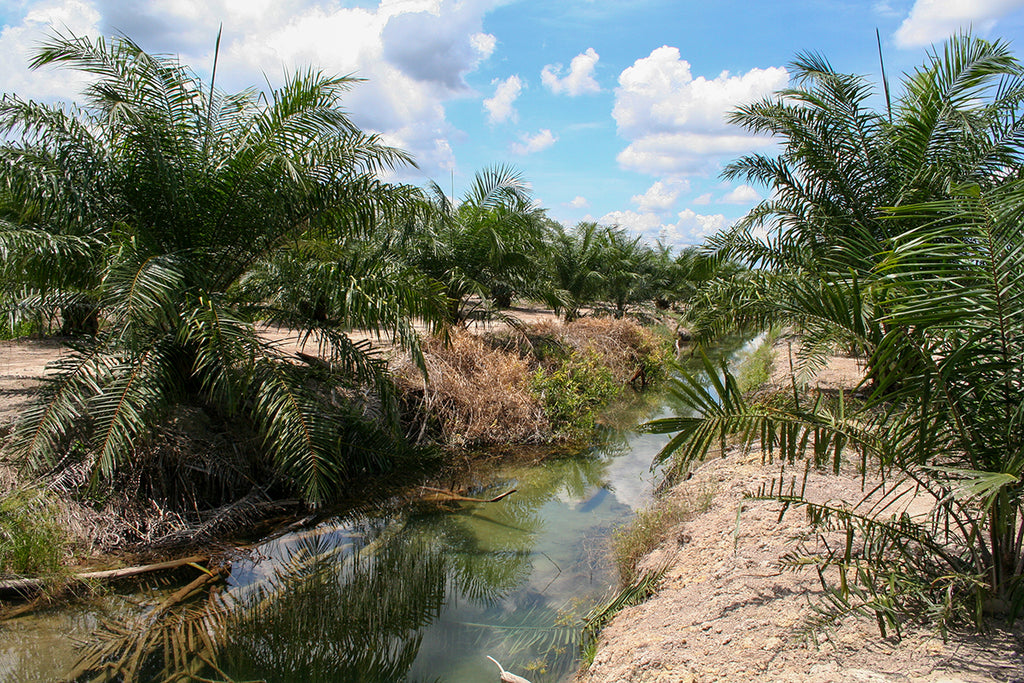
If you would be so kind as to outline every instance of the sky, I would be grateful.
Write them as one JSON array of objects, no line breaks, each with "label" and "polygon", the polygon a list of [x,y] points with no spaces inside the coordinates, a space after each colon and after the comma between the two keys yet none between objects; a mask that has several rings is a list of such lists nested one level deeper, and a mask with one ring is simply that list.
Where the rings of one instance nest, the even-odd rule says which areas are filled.
[{"label": "sky", "polygon": [[982,37],[1006,40],[1024,60],[1024,0],[785,0],[741,2],[726,0],[339,0],[0,0],[0,91],[42,101],[74,101],[84,82],[74,73],[57,69],[30,71],[25,67],[36,45],[55,30],[90,36],[126,35],[151,52],[175,54],[201,76],[209,77],[218,27],[224,25],[217,84],[226,91],[280,84],[288,72],[311,67],[333,74],[361,77],[343,103],[357,125],[412,153],[418,167],[403,170],[399,179],[417,184],[434,181],[459,197],[479,169],[508,164],[521,171],[547,215],[570,226],[584,219],[624,227],[673,246],[692,244],[738,220],[767,194],[767,188],[722,180],[719,172],[730,160],[752,152],[772,153],[774,142],[728,124],[726,115],[738,105],[765,97],[788,84],[790,62],[801,52],[821,53],[838,71],[861,74],[880,84],[877,28],[887,71],[893,87],[951,33],[967,29]]}]

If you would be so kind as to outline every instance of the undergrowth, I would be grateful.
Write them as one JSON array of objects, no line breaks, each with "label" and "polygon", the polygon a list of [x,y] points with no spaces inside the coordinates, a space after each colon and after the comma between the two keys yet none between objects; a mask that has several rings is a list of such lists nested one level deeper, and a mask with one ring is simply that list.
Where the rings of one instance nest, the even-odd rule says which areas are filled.
[{"label": "undergrowth", "polygon": [[526,326],[523,330],[499,332],[483,337],[464,331],[453,332],[447,345],[436,339],[427,340],[424,347],[428,380],[410,363],[398,368],[397,375],[404,400],[408,431],[416,441],[459,447],[520,443],[539,443],[584,437],[595,425],[599,412],[631,385],[639,388],[661,376],[673,349],[668,339],[628,319],[584,318],[567,325],[553,321]]},{"label": "undergrowth", "polygon": [[573,436],[585,434],[594,428],[598,410],[609,403],[622,391],[622,385],[615,382],[612,370],[604,364],[595,352],[573,352],[553,370],[537,369],[532,376],[531,387],[538,397],[555,433],[560,435]]},{"label": "undergrowth", "polygon": [[0,571],[8,575],[54,575],[62,572],[62,562],[67,541],[66,534],[57,521],[55,505],[43,490],[31,487],[16,490],[0,499]]},{"label": "undergrowth", "polygon": [[771,378],[775,360],[775,352],[773,348],[777,335],[767,334],[760,344],[742,358],[735,371],[738,389],[746,395],[759,389],[768,382]]}]

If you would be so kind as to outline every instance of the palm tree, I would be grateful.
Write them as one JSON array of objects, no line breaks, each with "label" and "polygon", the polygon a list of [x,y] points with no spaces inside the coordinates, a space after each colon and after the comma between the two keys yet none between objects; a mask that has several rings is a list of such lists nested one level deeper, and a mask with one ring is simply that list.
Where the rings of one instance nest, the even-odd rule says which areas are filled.
[{"label": "palm tree", "polygon": [[[1024,213],[1024,182],[1019,173],[1024,136],[1024,70],[1004,45],[957,35],[908,78],[890,117],[863,109],[868,92],[861,78],[837,75],[820,60],[801,59],[797,76],[810,85],[782,92],[782,101],[768,101],[740,109],[736,120],[780,135],[783,152],[778,158],[747,157],[730,169],[772,184],[774,193],[740,230],[717,244],[763,268],[732,288],[723,286],[744,319],[795,323],[807,331],[815,352],[837,340],[852,341],[866,352],[875,390],[860,406],[845,399],[749,404],[728,373],[708,384],[694,376],[681,376],[674,389],[698,408],[697,417],[675,417],[648,424],[650,431],[678,432],[663,452],[683,470],[733,433],[779,451],[786,460],[801,457],[838,468],[849,451],[859,452],[862,467],[879,464],[885,485],[856,505],[813,503],[774,484],[761,494],[807,510],[818,527],[846,532],[843,547],[789,558],[794,564],[815,565],[823,578],[836,570],[839,581],[827,591],[828,619],[853,612],[875,616],[882,629],[925,614],[943,625],[969,617],[979,624],[987,613],[1024,610],[1024,432],[1021,428],[1024,344],[1024,240],[1019,229]],[[907,491],[931,496],[934,504],[926,518],[913,518],[906,509]],[[772,221],[778,235],[764,242],[752,239],[748,228],[759,221]]]},{"label": "palm tree", "polygon": [[[325,500],[345,475],[376,463],[360,437],[359,421],[317,387],[344,382],[369,383],[389,406],[390,384],[385,360],[348,333],[357,327],[415,348],[416,336],[408,324],[411,316],[437,320],[444,304],[439,292],[422,278],[390,281],[387,265],[352,264],[343,247],[415,206],[417,192],[382,182],[378,173],[410,162],[406,154],[357,129],[341,107],[341,97],[355,81],[310,71],[296,73],[271,92],[226,94],[208,86],[173,58],[149,55],[127,38],[104,41],[56,34],[38,50],[31,66],[63,65],[92,75],[82,107],[67,110],[6,95],[0,107],[0,126],[13,141],[0,148],[7,221],[0,224],[0,248],[5,250],[3,302],[8,312],[57,309],[66,320],[85,304],[97,325],[72,343],[73,353],[59,363],[39,402],[21,422],[10,447],[35,466],[52,466],[75,444],[95,476],[108,476],[129,463],[178,404],[190,404],[243,423],[263,437],[261,449],[293,486],[311,500]],[[316,343],[325,363],[308,368],[296,363],[257,333],[256,322],[283,323]]]},{"label": "palm tree", "polygon": [[[781,151],[776,157],[753,153],[728,165],[724,175],[770,186],[774,191],[729,233],[712,241],[712,247],[761,271],[721,289],[724,305],[718,308],[719,319],[732,319],[753,320],[760,324],[788,321],[807,330],[804,359],[814,365],[836,341],[870,354],[885,333],[884,312],[872,285],[890,240],[908,229],[908,220],[885,213],[882,208],[942,199],[955,184],[975,183],[988,188],[1018,173],[1024,122],[1016,113],[1024,96],[1021,66],[1002,42],[993,43],[963,35],[952,37],[941,52],[930,53],[926,64],[908,76],[903,92],[890,111],[877,112],[868,106],[873,90],[864,77],[838,73],[820,55],[800,55],[792,66],[796,86],[735,110],[730,121],[759,134],[771,134],[780,141]],[[833,316],[813,303],[834,298],[844,301]],[[829,290],[804,297],[807,282],[831,282]],[[755,237],[757,228],[768,228],[769,239]]]},{"label": "palm tree", "polygon": [[571,232],[559,224],[552,226],[549,245],[546,250],[551,287],[546,297],[555,312],[563,315],[566,323],[571,322],[579,317],[581,308],[595,302],[601,293],[605,278],[601,272],[602,248],[601,236],[604,229],[595,222],[580,222]]},{"label": "palm tree", "polygon": [[650,249],[642,244],[640,235],[629,236],[626,230],[619,228],[607,228],[603,233],[603,245],[600,269],[603,275],[605,296],[611,305],[615,317],[620,318],[624,316],[628,307],[635,304],[653,300],[654,292],[651,286],[649,267],[655,257]]},{"label": "palm tree", "polygon": [[410,263],[444,285],[450,304],[448,319],[452,325],[491,317],[497,308],[507,308],[515,295],[535,290],[543,246],[543,211],[536,207],[527,184],[519,172],[508,166],[496,166],[477,173],[472,184],[458,204],[446,196],[438,185],[433,184],[428,205],[419,222],[411,223],[401,249]]}]

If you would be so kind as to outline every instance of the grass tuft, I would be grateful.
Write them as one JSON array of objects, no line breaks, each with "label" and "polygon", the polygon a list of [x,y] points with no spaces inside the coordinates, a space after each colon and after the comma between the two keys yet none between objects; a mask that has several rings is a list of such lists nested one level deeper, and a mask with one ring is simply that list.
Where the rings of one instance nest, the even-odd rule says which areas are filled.
[{"label": "grass tuft", "polygon": [[56,506],[43,489],[29,487],[16,490],[0,499],[0,569],[4,574],[21,576],[54,575],[61,573],[67,542],[66,534],[57,521]]},{"label": "grass tuft", "polygon": [[613,532],[612,541],[612,552],[620,577],[620,583],[625,586],[635,582],[638,576],[638,568],[642,560],[670,537],[680,524],[708,510],[714,497],[714,490],[709,484],[700,487],[686,488],[685,492],[659,500],[651,507],[637,512],[633,519]]}]

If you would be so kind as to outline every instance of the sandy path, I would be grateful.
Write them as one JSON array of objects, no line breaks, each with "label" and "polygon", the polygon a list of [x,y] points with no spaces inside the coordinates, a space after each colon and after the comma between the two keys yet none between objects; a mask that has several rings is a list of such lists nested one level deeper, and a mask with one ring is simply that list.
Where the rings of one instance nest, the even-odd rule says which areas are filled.
[{"label": "sandy path", "polygon": [[[39,387],[47,364],[68,352],[59,338],[42,339],[23,339],[11,341],[0,341],[0,430],[10,424],[29,403]],[[261,326],[258,331],[263,338],[276,344],[279,350],[287,354],[300,352],[316,356],[316,343],[313,339],[304,343],[293,330],[270,326]],[[558,319],[550,309],[513,307],[508,313],[527,324]],[[348,335],[355,341],[368,341],[383,353],[394,357],[399,353],[391,344],[368,333],[356,331]],[[470,328],[481,332],[498,330],[508,327],[501,323],[476,325]],[[423,334],[426,330],[424,326],[416,324],[416,329]]]},{"label": "sandy path", "polygon": [[36,340],[0,341],[0,428],[12,422],[31,400],[40,385],[47,363],[59,358],[66,350],[58,339]]}]

